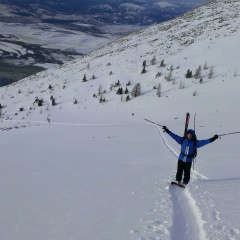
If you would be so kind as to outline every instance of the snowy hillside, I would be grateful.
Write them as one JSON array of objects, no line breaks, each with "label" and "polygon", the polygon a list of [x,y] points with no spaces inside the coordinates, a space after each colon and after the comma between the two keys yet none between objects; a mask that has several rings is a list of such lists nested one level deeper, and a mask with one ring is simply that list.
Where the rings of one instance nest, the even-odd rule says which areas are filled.
[{"label": "snowy hillside", "polygon": [[[1,147],[2,153],[0,173],[1,212],[0,231],[3,240],[45,239],[50,240],[81,239],[87,240],[134,239],[222,239],[240,239],[240,218],[239,193],[240,187],[239,134],[227,135],[203,148],[199,149],[196,163],[190,183],[185,190],[170,187],[169,182],[175,175],[179,146],[158,126],[148,123],[144,118],[166,126],[175,133],[181,136],[183,131],[185,112],[191,112],[190,128],[194,128],[193,117],[196,112],[196,130],[198,139],[207,139],[216,134],[222,134],[240,131],[239,124],[240,113],[237,105],[240,100],[239,44],[240,36],[240,0],[219,0],[203,6],[173,20],[152,26],[111,43],[73,62],[42,72],[11,85],[0,88],[1,100]],[[138,82],[141,87],[141,95],[136,98],[130,94]],[[191,79],[185,76],[188,70],[193,72]],[[130,93],[117,94],[120,88]],[[145,73],[141,72],[146,59]],[[199,75],[196,79],[197,68]]]}]

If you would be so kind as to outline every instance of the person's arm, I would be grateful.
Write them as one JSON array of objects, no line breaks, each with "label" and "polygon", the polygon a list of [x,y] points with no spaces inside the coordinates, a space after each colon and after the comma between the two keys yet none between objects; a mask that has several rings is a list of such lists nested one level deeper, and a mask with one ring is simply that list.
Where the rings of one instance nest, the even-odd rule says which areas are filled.
[{"label": "person's arm", "polygon": [[173,133],[165,126],[162,127],[162,128],[165,132],[169,134],[169,136],[171,136],[177,143],[181,144],[182,137],[179,136]]},{"label": "person's arm", "polygon": [[213,137],[205,140],[197,140],[197,148],[203,147],[204,146],[210,143],[211,143],[217,139],[218,139],[218,135],[214,135]]}]

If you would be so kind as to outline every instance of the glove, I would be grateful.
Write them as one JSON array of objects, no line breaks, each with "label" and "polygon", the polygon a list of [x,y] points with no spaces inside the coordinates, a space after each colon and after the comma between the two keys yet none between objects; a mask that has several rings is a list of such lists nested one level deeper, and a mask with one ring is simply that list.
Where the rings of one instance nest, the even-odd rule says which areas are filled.
[{"label": "glove", "polygon": [[169,133],[170,132],[168,128],[165,126],[163,126],[162,129],[167,133]]},{"label": "glove", "polygon": [[215,135],[211,138],[211,142],[216,141],[214,140],[218,139],[219,136],[217,134]]}]

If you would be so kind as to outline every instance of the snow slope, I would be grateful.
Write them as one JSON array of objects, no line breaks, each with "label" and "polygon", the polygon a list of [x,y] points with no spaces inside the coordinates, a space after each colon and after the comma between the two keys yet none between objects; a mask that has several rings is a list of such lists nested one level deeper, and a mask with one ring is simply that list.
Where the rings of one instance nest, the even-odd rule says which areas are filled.
[{"label": "snow slope", "polygon": [[[169,186],[169,182],[175,176],[179,145],[161,130],[160,126],[149,123],[144,118],[166,126],[179,135],[183,134],[184,118],[187,111],[191,114],[190,127],[194,128],[193,117],[196,112],[196,130],[198,139],[206,139],[216,134],[223,134],[239,131],[239,112],[238,108],[240,83],[238,69],[239,57],[239,19],[240,1],[217,0],[173,20],[147,28],[111,43],[77,60],[30,77],[8,86],[0,88],[2,110],[1,115],[1,157],[0,180],[1,211],[0,227],[1,239],[8,240],[44,239],[49,240],[83,239],[87,240],[134,239],[187,239],[240,239],[240,216],[239,193],[240,187],[239,134],[226,135],[199,150],[189,186],[184,190]],[[127,93],[122,96],[115,94],[119,87],[111,87],[119,80],[122,88],[131,91],[136,83],[140,82],[142,91],[141,95],[126,102]],[[200,64],[202,68],[202,85],[193,77],[188,80],[185,76],[188,69],[193,70],[193,75]],[[36,97],[43,100],[43,107],[32,105]],[[161,97],[157,97],[154,87],[161,83]],[[146,73],[141,74],[143,60],[147,60]],[[99,90],[107,101],[99,103]],[[171,65],[173,69],[170,82],[164,78],[169,75]],[[51,95],[55,98],[57,106],[50,105]],[[152,56],[156,56],[156,64],[151,65]],[[211,69],[213,69],[213,77],[207,78]],[[163,58],[166,66],[159,67]],[[161,76],[156,78],[157,72],[161,72]],[[82,81],[85,73],[87,81]],[[125,86],[130,80],[131,86]],[[73,104],[74,98],[79,103]]]}]

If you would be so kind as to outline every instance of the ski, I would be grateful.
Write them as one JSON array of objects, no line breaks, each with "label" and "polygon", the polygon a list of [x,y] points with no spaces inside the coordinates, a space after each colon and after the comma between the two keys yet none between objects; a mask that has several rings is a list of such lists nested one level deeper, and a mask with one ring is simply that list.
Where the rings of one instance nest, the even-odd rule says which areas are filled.
[{"label": "ski", "polygon": [[184,135],[185,137],[188,129],[188,126],[190,118],[190,115],[187,111],[186,116],[185,127],[184,131]]},{"label": "ski", "polygon": [[185,184],[184,186],[183,184],[176,181],[171,181],[171,185],[175,185],[181,188],[185,188]]}]

